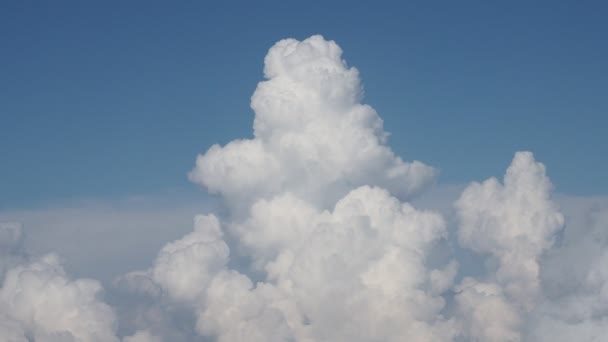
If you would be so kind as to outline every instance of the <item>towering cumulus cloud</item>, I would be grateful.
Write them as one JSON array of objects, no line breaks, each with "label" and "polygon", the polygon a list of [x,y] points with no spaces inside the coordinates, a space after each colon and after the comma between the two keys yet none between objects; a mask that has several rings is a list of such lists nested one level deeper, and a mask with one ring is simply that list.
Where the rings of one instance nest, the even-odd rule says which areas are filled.
[{"label": "towering cumulus cloud", "polygon": [[[434,246],[447,235],[445,222],[439,213],[418,210],[399,200],[417,192],[434,179],[435,170],[419,162],[404,162],[387,147],[381,120],[372,107],[360,103],[362,92],[357,69],[347,67],[338,45],[318,35],[300,42],[292,39],[282,40],[270,49],[265,60],[265,80],[259,84],[252,98],[255,115],[253,139],[234,141],[223,147],[215,145],[198,158],[190,179],[223,196],[234,212],[231,218],[222,223],[213,214],[196,218],[194,232],[163,247],[150,271],[129,274],[121,280],[146,292],[152,282],[161,289],[164,300],[190,307],[196,316],[198,334],[221,341],[401,341],[405,338],[418,341],[448,341],[456,335],[456,324],[442,314],[446,303],[441,294],[451,287],[457,268],[456,262],[428,266],[427,258]],[[251,272],[240,272],[230,266],[230,252],[224,236],[227,232],[251,262]]]},{"label": "towering cumulus cloud", "polygon": [[[494,178],[468,186],[456,202],[458,248],[470,249],[485,267],[474,277],[459,273],[458,254],[437,248],[449,246],[447,224],[440,213],[420,210],[402,201],[432,181],[436,171],[420,162],[404,162],[387,147],[381,120],[372,108],[361,103],[361,88],[357,70],[347,67],[336,44],[317,35],[303,41],[282,40],[270,49],[265,60],[265,80],[259,84],[251,100],[255,114],[253,139],[234,141],[222,147],[215,145],[198,158],[189,178],[221,196],[232,212],[221,220],[212,214],[197,216],[193,232],[163,247],[149,270],[130,273],[116,282],[154,298],[167,311],[176,306],[190,311],[195,333],[213,341],[527,341],[551,339],[550,327],[573,331],[565,321],[545,295],[542,262],[550,256],[549,264],[556,264],[569,249],[553,249],[557,234],[564,227],[564,218],[551,198],[551,185],[544,168],[529,152],[517,152],[501,183]],[[603,291],[606,277],[599,261],[589,268],[586,286]],[[132,336],[146,336],[147,329]],[[164,335],[152,326],[151,333]],[[600,323],[593,325],[600,332]]]},{"label": "towering cumulus cloud", "polygon": [[234,204],[246,206],[260,197],[268,198],[287,191],[303,199],[329,207],[353,188],[362,185],[373,185],[389,188],[394,195],[405,196],[419,190],[431,181],[435,174],[433,169],[419,162],[406,163],[385,145],[387,134],[382,129],[382,121],[372,107],[360,103],[362,92],[357,69],[346,65],[340,48],[334,41],[326,41],[320,36],[313,36],[301,42],[293,39],[280,40],[269,51],[265,59],[264,73],[267,79],[259,84],[252,98],[251,105],[255,115],[253,139],[234,141],[223,147],[215,145],[197,159],[195,168],[190,174],[190,179],[223,196]]},{"label": "towering cumulus cloud", "polygon": [[494,178],[489,179],[481,184],[474,183],[467,187],[455,205],[460,221],[458,236],[462,245],[480,253],[490,255],[488,280],[484,283],[467,277],[458,288],[461,293],[456,297],[467,323],[469,338],[481,341],[520,341],[521,318],[536,307],[540,288],[540,271],[539,258],[553,245],[555,233],[563,226],[564,218],[550,198],[551,184],[545,173],[545,166],[535,161],[530,152],[519,152],[515,156],[504,177],[504,185]]}]

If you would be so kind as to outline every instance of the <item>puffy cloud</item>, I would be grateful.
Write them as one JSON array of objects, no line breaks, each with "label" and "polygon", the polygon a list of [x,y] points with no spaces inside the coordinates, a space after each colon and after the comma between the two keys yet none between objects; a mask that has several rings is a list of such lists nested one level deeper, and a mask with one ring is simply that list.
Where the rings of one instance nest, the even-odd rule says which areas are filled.
[{"label": "puffy cloud", "polygon": [[116,320],[113,310],[107,305],[100,301],[99,297],[102,287],[97,281],[88,279],[69,280],[55,255],[48,255],[30,263],[16,267],[8,271],[0,292],[0,307],[3,314],[0,318],[0,328],[4,336],[10,336],[16,341],[33,339],[37,341],[102,341],[119,341],[115,334],[116,328]]},{"label": "puffy cloud", "polygon": [[[392,197],[386,190],[364,186],[354,190],[338,202],[332,212],[319,209],[292,195],[281,195],[269,201],[263,199],[251,208],[251,215],[239,228],[256,262],[263,266],[266,280],[255,285],[249,277],[229,267],[226,244],[221,239],[219,222],[213,216],[199,217],[193,233],[164,247],[150,273],[172,301],[193,303],[198,316],[197,330],[203,335],[214,336],[220,341],[277,341],[290,340],[328,341],[339,340],[366,341],[373,339],[400,341],[404,335],[420,341],[448,341],[457,333],[454,323],[441,315],[446,303],[440,294],[452,285],[457,265],[450,263],[443,269],[432,269],[426,265],[426,257],[435,243],[445,237],[445,224],[441,216],[432,212],[420,211]],[[268,240],[249,238],[254,235],[268,236]]]},{"label": "puffy cloud", "polygon": [[251,107],[255,112],[254,139],[234,141],[223,147],[214,144],[205,154],[198,156],[195,167],[190,174],[190,179],[223,196],[235,207],[247,207],[260,197],[270,198],[287,190],[304,199],[330,207],[350,190],[360,185],[375,185],[388,188],[396,195],[405,196],[420,190],[434,178],[435,170],[417,161],[406,163],[385,145],[387,134],[382,127],[382,121],[372,107],[360,103],[362,92],[357,69],[346,65],[340,48],[334,41],[326,41],[320,36],[313,36],[302,41],[287,39],[278,42],[269,51],[265,59],[265,75],[267,79],[259,84],[251,100]]},{"label": "puffy cloud", "polygon": [[[441,214],[417,209],[398,200],[418,190],[432,180],[435,171],[419,163],[405,163],[388,149],[381,119],[370,106],[360,104],[362,93],[357,70],[342,61],[342,52],[336,43],[314,36],[301,42],[289,39],[276,43],[265,58],[265,80],[258,85],[251,102],[255,114],[253,139],[234,141],[223,147],[215,145],[198,158],[190,179],[221,195],[232,207],[231,215],[222,223],[213,215],[199,217],[194,232],[165,246],[149,271],[132,273],[122,278],[123,283],[159,298],[158,289],[166,301],[190,307],[197,316],[196,330],[201,334],[221,341],[258,340],[402,340],[404,336],[421,341],[449,341],[459,338],[482,341],[518,341],[527,337],[524,317],[533,317],[539,300],[541,259],[554,243],[554,237],[565,219],[550,198],[551,186],[542,164],[536,162],[530,152],[517,153],[501,184],[495,178],[468,186],[455,204],[460,245],[488,258],[488,275],[481,280],[467,278],[453,288],[458,271],[458,260],[429,261],[435,247],[447,238],[446,224]],[[252,268],[231,265],[228,237],[240,253],[250,259]],[[454,308],[448,307],[449,290],[454,290]]]},{"label": "puffy cloud", "polygon": [[[189,217],[194,207],[162,209],[137,206],[136,211],[108,206],[79,208],[78,212],[0,213],[2,221],[28,215],[35,227],[47,222],[52,229],[34,229],[38,241],[26,249],[40,252],[45,243],[58,246],[73,258],[86,249],[82,265],[102,264],[101,255],[111,262],[154,254],[162,241],[174,240],[162,247],[148,269],[128,273],[114,279],[108,298],[114,309],[100,300],[101,283],[88,279],[71,280],[54,254],[32,259],[25,253],[23,231],[18,223],[0,223],[0,265],[3,275],[0,293],[0,336],[11,341],[110,341],[137,342],[178,341],[440,341],[595,341],[608,334],[608,229],[608,201],[565,203],[566,220],[551,196],[551,185],[544,168],[529,152],[517,152],[502,181],[493,178],[466,186],[453,206],[447,209],[460,185],[432,194],[413,203],[442,209],[446,215],[403,202],[432,182],[435,170],[419,162],[405,162],[389,149],[382,121],[373,108],[362,103],[362,91],[358,71],[344,62],[340,46],[317,35],[304,40],[285,39],[275,44],[265,57],[264,81],[260,82],[250,102],[255,114],[252,138],[214,146],[198,157],[189,179],[220,195],[229,205],[225,214],[196,215],[192,232],[181,231],[183,217]],[[74,244],[64,236],[85,232],[107,237],[111,244],[79,234],[86,243]],[[147,222],[137,229],[124,228]],[[78,216],[73,222],[62,219]]]},{"label": "puffy cloud", "polygon": [[[255,288],[249,277],[234,271],[224,271],[217,274],[212,281],[207,292],[205,305],[199,308],[199,316],[196,329],[203,335],[213,337],[222,342],[241,341],[277,341],[298,340],[297,334],[287,321],[286,313],[280,310],[280,301],[290,301],[286,298],[282,298],[278,290],[272,285],[260,283]],[[294,305],[290,302],[288,306]]]},{"label": "puffy cloud", "polygon": [[550,196],[552,186],[546,174],[544,165],[535,161],[533,155],[528,152],[518,152],[506,172],[504,179],[504,185],[494,178],[489,179],[482,183],[474,183],[467,187],[455,204],[459,220],[458,238],[462,245],[482,254],[487,254],[496,259],[497,265],[495,279],[504,289],[507,295],[519,305],[529,308],[535,302],[539,287],[539,257],[552,246],[557,231],[563,226],[564,218]]},{"label": "puffy cloud", "polygon": [[101,341],[119,341],[115,335],[117,323],[113,310],[99,299],[102,288],[98,281],[87,279],[71,280],[66,274],[57,256],[53,254],[31,259],[25,252],[25,235],[20,222],[2,222],[0,226],[0,264],[2,268],[2,285],[0,289],[0,335],[4,341],[43,341],[56,342],[80,341],[87,342]]},{"label": "puffy cloud", "polygon": [[506,172],[503,185],[494,177],[482,183],[474,183],[465,189],[455,205],[459,222],[458,236],[461,245],[481,254],[489,256],[487,280],[483,282],[468,278],[459,286],[456,299],[460,312],[459,319],[465,322],[465,330],[470,339],[482,341],[509,341],[532,340],[546,339],[546,335],[538,331],[540,324],[527,326],[523,323],[537,318],[544,322],[545,297],[541,281],[541,262],[555,242],[557,234],[564,225],[564,217],[557,205],[551,198],[551,184],[545,173],[545,166],[535,161],[530,152],[518,152]]},{"label": "puffy cloud", "polygon": [[229,251],[228,247],[223,240],[219,222],[214,215],[195,217],[195,230],[181,239],[168,244],[162,248],[151,272],[151,276],[154,281],[167,291],[170,297],[186,302],[197,300],[205,289],[212,277],[224,267],[228,261]]},{"label": "puffy cloud", "polygon": [[[448,277],[454,272],[429,269],[426,265],[426,258],[432,246],[445,235],[444,220],[435,213],[419,211],[407,204],[401,203],[386,191],[378,188],[363,187],[353,191],[337,203],[331,215],[321,218],[307,239],[300,245],[285,249],[269,267],[269,277],[277,279],[276,284],[294,297],[307,319],[312,340],[344,340],[363,341],[375,338],[383,340],[398,340],[405,336],[422,341],[439,341],[454,333],[449,322],[440,316],[445,302],[432,288],[440,290],[446,285],[438,281],[445,273]],[[334,303],[329,309],[327,303]]]},{"label": "puffy cloud", "polygon": [[[290,338],[315,341],[343,339],[365,340],[374,336],[397,340],[405,331],[421,340],[438,340],[454,334],[451,323],[439,315],[445,304],[440,293],[450,286],[456,267],[455,262],[445,269],[427,269],[426,256],[433,244],[445,237],[444,221],[438,214],[420,212],[390,195],[408,196],[424,187],[434,178],[435,170],[419,162],[405,163],[387,147],[382,121],[372,107],[361,104],[362,90],[357,69],[345,65],[339,45],[318,35],[300,42],[292,39],[282,40],[273,46],[266,55],[264,72],[267,79],[259,84],[250,102],[255,114],[253,139],[234,141],[223,147],[215,145],[198,158],[190,178],[224,197],[233,206],[235,217],[226,226],[264,281],[254,285],[250,277],[227,267],[197,289],[208,289],[199,306],[199,332],[226,341],[284,339]],[[328,300],[339,301],[333,308],[326,307]],[[385,187],[388,191],[368,186]]]},{"label": "puffy cloud", "polygon": [[360,103],[362,94],[358,71],[346,65],[338,45],[317,35],[302,41],[287,39],[276,43],[266,55],[264,72],[267,79],[258,85],[250,104],[255,113],[254,139],[234,141],[223,147],[215,145],[198,158],[190,179],[221,195],[231,206],[233,215],[224,226],[242,253],[250,258],[257,277],[264,280],[255,284],[250,275],[238,271],[229,265],[228,249],[216,218],[210,216],[191,234],[164,247],[148,274],[172,301],[196,303],[199,333],[223,341],[309,340],[314,341],[347,340],[399,340],[406,335],[421,341],[449,340],[457,332],[451,321],[442,316],[445,302],[441,295],[452,284],[457,268],[455,261],[435,269],[427,266],[427,256],[438,241],[446,237],[445,224],[440,214],[418,210],[394,197],[412,195],[433,180],[436,171],[420,162],[406,163],[387,147],[382,121],[371,107]]},{"label": "puffy cloud", "polygon": [[[512,324],[504,327],[503,331],[518,332],[522,341],[600,341],[608,332],[608,311],[603,290],[607,282],[603,275],[608,264],[604,256],[608,248],[608,198],[604,196],[576,196],[557,194],[551,198],[558,204],[565,219],[563,229],[557,231],[552,247],[542,253],[537,260],[539,268],[539,286],[538,295],[534,302],[534,308],[527,314],[517,309],[516,300],[507,297],[503,288],[495,282],[498,261],[489,253],[467,255],[460,250],[451,257],[457,258],[462,266],[460,271],[464,275],[483,273],[483,264],[477,264],[486,257],[488,273],[483,279],[472,281],[497,288],[506,302],[517,315],[519,324]],[[423,206],[442,209],[450,218],[450,211],[445,209],[444,203],[458,199],[460,191],[450,186],[441,185],[423,196],[423,201],[414,201]],[[462,308],[454,317],[466,324],[471,324],[473,313]],[[456,300],[465,287],[461,285],[456,287]]]}]

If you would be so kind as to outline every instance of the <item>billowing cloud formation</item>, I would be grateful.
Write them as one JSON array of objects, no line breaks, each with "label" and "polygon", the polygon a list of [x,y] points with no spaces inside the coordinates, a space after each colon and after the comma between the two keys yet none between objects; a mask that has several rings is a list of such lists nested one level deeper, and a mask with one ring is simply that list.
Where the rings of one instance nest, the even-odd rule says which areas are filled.
[{"label": "billowing cloud formation", "polygon": [[397,196],[404,196],[420,190],[434,178],[435,170],[419,162],[406,163],[385,145],[387,136],[382,127],[382,121],[372,107],[360,103],[362,92],[357,69],[346,65],[340,48],[334,41],[326,41],[320,36],[313,36],[301,42],[293,39],[279,40],[269,51],[265,59],[264,73],[267,80],[260,83],[252,97],[251,106],[255,112],[254,139],[234,141],[223,147],[215,145],[197,159],[195,168],[190,174],[190,179],[205,186],[208,190],[221,194],[236,206],[246,206],[260,197],[269,197],[288,191],[303,199],[329,207],[353,188],[362,185],[373,185],[389,188]]},{"label": "billowing cloud formation", "polygon": [[[245,223],[247,234],[269,236],[265,241],[250,240],[250,249],[264,251],[255,260],[264,265],[266,281],[254,285],[249,277],[227,267],[227,246],[222,240],[217,218],[211,216],[198,218],[193,233],[164,247],[150,274],[172,300],[194,303],[199,316],[197,326],[200,334],[217,337],[221,341],[275,341],[294,340],[327,341],[343,340],[368,341],[375,338],[397,341],[407,334],[421,341],[443,341],[455,333],[453,323],[440,315],[445,303],[440,294],[451,286],[456,264],[445,265],[445,269],[428,269],[425,258],[434,243],[445,236],[445,223],[437,213],[419,211],[393,197],[385,190],[365,186],[354,190],[338,202],[332,212],[317,209],[291,195],[283,195],[272,200],[254,205],[250,219]],[[292,225],[285,222],[281,215],[290,217]],[[288,206],[290,212],[280,212]],[[258,221],[262,216],[270,219]],[[283,231],[275,235],[280,227]]]},{"label": "billowing cloud formation", "polygon": [[458,236],[462,245],[480,253],[486,253],[497,259],[496,280],[520,306],[525,307],[534,303],[539,289],[539,267],[538,260],[542,253],[552,246],[555,234],[563,225],[564,219],[557,206],[550,198],[551,184],[545,173],[544,165],[537,163],[530,152],[521,152],[516,154],[505,175],[503,186],[494,177],[481,184],[474,183],[465,189],[459,200],[455,203],[460,221]]},{"label": "billowing cloud formation", "polygon": [[381,119],[371,107],[361,103],[362,91],[357,69],[348,67],[337,44],[315,35],[303,41],[288,39],[277,42],[266,55],[263,80],[253,95],[251,105],[255,113],[252,139],[233,141],[224,146],[215,145],[198,157],[189,178],[219,196],[229,205],[227,215],[209,214],[195,216],[193,231],[163,246],[148,268],[118,276],[109,288],[112,308],[100,300],[101,284],[95,280],[69,278],[55,255],[30,259],[23,250],[23,231],[17,223],[0,224],[0,250],[3,284],[0,290],[0,335],[12,341],[147,341],[438,341],[521,342],[530,341],[597,341],[608,333],[608,201],[568,204],[565,216],[553,199],[551,183],[542,164],[529,152],[517,152],[502,181],[493,178],[467,186],[454,202],[454,216],[418,208],[404,201],[433,181],[435,170],[419,162],[406,162],[389,150]]},{"label": "billowing cloud formation", "polygon": [[98,281],[90,279],[71,280],[66,274],[57,255],[51,254],[32,259],[24,252],[24,233],[20,224],[13,222],[2,222],[0,226],[0,277],[2,281],[0,291],[0,336],[3,341],[15,342],[20,341],[66,342],[87,341],[95,342],[118,341],[116,334],[117,324],[116,317],[112,308],[100,300],[102,286]]},{"label": "billowing cloud formation", "polygon": [[528,312],[535,308],[540,287],[540,270],[539,257],[553,245],[555,233],[563,226],[564,219],[557,206],[550,198],[551,184],[545,173],[544,165],[537,163],[530,152],[519,152],[515,156],[504,177],[504,185],[494,178],[487,180],[481,184],[475,182],[465,189],[455,205],[459,219],[458,237],[462,246],[470,248],[476,252],[490,255],[491,269],[486,283],[467,278],[459,288],[460,292],[456,298],[463,311],[467,323],[469,337],[474,340],[485,341],[519,341],[521,311]]},{"label": "billowing cloud formation", "polygon": [[3,313],[0,336],[10,336],[8,340],[23,341],[33,340],[38,341],[62,342],[75,341],[95,341],[104,342],[119,341],[115,335],[116,327],[116,320],[113,310],[98,299],[102,287],[96,280],[80,279],[73,281],[67,278],[64,271],[55,255],[47,255],[37,260],[9,270],[6,275],[0,293],[0,312]]},{"label": "billowing cloud formation", "polygon": [[[357,70],[347,67],[336,43],[314,36],[301,42],[291,39],[281,41],[271,48],[265,60],[265,75],[269,80],[260,83],[252,98],[252,107],[255,112],[254,139],[235,141],[223,147],[214,146],[198,159],[190,178],[224,197],[239,213],[223,227],[238,241],[263,280],[255,284],[249,276],[229,267],[229,251],[218,220],[214,215],[198,217],[194,232],[165,246],[145,279],[139,278],[143,287],[151,281],[162,289],[165,298],[192,307],[198,316],[197,330],[203,335],[223,341],[282,341],[286,340],[335,341],[401,340],[405,334],[419,341],[440,341],[449,339],[456,334],[454,323],[441,315],[446,303],[441,294],[451,286],[457,267],[454,262],[433,269],[427,265],[427,257],[433,246],[447,235],[443,218],[437,213],[420,211],[394,197],[409,195],[427,185],[434,177],[435,171],[419,162],[405,163],[385,145],[387,135],[382,128],[382,121],[371,107],[360,104],[361,88]],[[135,273],[125,278],[133,280]]]}]

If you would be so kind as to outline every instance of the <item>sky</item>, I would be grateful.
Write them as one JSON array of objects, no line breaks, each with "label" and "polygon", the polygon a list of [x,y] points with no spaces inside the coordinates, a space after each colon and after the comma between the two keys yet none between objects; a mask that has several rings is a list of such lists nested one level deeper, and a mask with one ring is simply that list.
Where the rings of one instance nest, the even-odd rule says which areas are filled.
[{"label": "sky", "polygon": [[[511,2],[493,5],[486,2],[413,2],[381,3],[373,8],[361,2],[268,2],[218,3],[187,1],[176,4],[148,1],[82,3],[74,1],[41,3],[29,2],[2,2],[0,26],[1,116],[0,154],[5,162],[0,170],[0,207],[29,207],[72,198],[107,198],[194,191],[185,175],[193,164],[193,156],[215,143],[225,143],[237,137],[251,136],[249,99],[256,83],[262,79],[263,55],[276,40],[291,37],[302,39],[317,33],[338,42],[345,51],[345,58],[359,69],[364,80],[365,102],[377,109],[391,134],[390,144],[400,155],[425,161],[441,171],[439,182],[453,184],[464,183],[494,174],[506,167],[505,160],[516,150],[533,150],[551,169],[551,176],[561,192],[580,195],[595,195],[608,193],[605,128],[608,106],[605,94],[608,81],[605,8],[604,2]],[[584,178],[576,170],[587,169]]]},{"label": "sky", "polygon": [[313,2],[210,3],[206,2],[58,2],[43,4],[24,1],[0,4],[0,161],[0,337],[12,342],[213,342],[302,341],[541,342],[600,341],[608,332],[608,196],[605,128],[607,65],[605,37],[607,7],[599,2],[546,3],[432,2],[383,3]]}]

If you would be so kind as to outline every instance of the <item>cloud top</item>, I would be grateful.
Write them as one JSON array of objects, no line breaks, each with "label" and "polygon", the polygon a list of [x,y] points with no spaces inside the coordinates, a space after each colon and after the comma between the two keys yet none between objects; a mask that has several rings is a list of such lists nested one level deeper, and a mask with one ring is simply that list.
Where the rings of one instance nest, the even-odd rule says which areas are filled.
[{"label": "cloud top", "polygon": [[386,144],[387,133],[383,129],[382,121],[372,107],[361,103],[362,92],[358,71],[342,60],[342,51],[336,43],[318,35],[301,41],[290,39],[281,40],[270,49],[265,59],[265,81],[260,82],[251,100],[251,106],[255,113],[253,139],[237,140],[223,146],[214,145],[205,154],[198,156],[195,167],[189,175],[190,179],[213,192],[222,194],[233,204],[250,204],[258,197],[269,197],[287,190],[301,197],[329,208],[350,190],[361,185],[374,185],[386,188],[397,196],[407,196],[420,190],[433,180],[436,173],[434,169],[416,161],[409,163],[394,154]]}]

